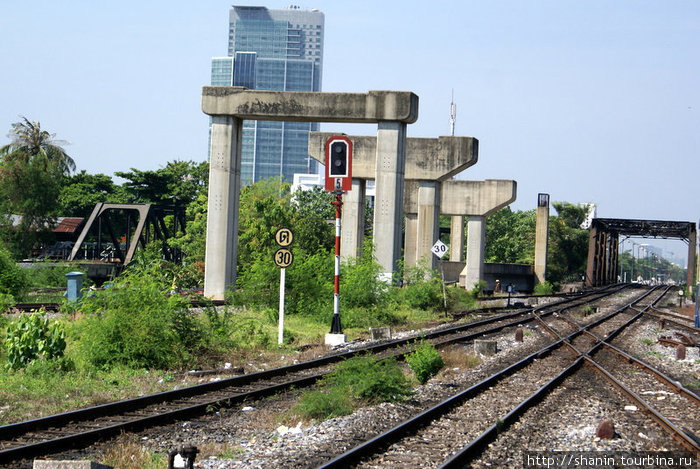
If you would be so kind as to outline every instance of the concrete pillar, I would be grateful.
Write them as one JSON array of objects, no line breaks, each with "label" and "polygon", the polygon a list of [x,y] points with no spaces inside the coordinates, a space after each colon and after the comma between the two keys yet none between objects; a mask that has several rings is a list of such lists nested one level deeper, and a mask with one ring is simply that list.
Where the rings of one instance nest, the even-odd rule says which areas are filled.
[{"label": "concrete pillar", "polygon": [[450,247],[449,260],[453,262],[463,262],[464,238],[464,216],[451,216]]},{"label": "concrete pillar", "polygon": [[693,230],[689,230],[687,268],[687,285],[691,288],[695,279],[696,270],[696,262],[695,258],[697,247],[697,233],[695,229],[691,229]]},{"label": "concrete pillar", "polygon": [[536,230],[535,247],[534,272],[536,277],[537,283],[544,283],[546,279],[546,267],[548,247],[548,233],[549,211],[549,194],[538,194],[538,200],[536,214]]},{"label": "concrete pillar", "polygon": [[417,255],[418,225],[418,215],[414,213],[407,213],[405,217],[404,240],[404,266],[411,267],[416,265],[418,261]]},{"label": "concrete pillar", "polygon": [[382,279],[387,282],[391,281],[393,274],[397,269],[401,253],[403,216],[404,175],[405,171],[406,123],[397,121],[380,121],[378,124],[376,154],[375,179],[375,205],[373,229],[374,233],[375,255],[378,262],[382,267]]},{"label": "concrete pillar", "polygon": [[359,257],[361,253],[364,236],[366,181],[359,179],[352,179],[352,189],[343,195],[342,223],[341,228],[341,259],[346,260],[352,257]]},{"label": "concrete pillar", "polygon": [[[431,249],[439,237],[439,213],[440,191],[440,184],[435,181],[419,181],[418,200],[416,255],[417,262],[421,262],[427,259],[427,266],[431,269],[437,268],[437,257],[432,254]],[[408,232],[406,238],[408,240]]]},{"label": "concrete pillar", "polygon": [[218,115],[212,117],[211,134],[211,153],[209,179],[207,232],[207,247],[205,257],[205,280],[204,297],[216,300],[223,300],[226,290],[234,286],[236,271],[239,203],[242,120],[232,116]]},{"label": "concrete pillar", "polygon": [[485,216],[470,215],[467,222],[467,242],[466,265],[464,270],[460,276],[460,284],[467,289],[472,289],[483,277],[483,269],[485,245]]}]

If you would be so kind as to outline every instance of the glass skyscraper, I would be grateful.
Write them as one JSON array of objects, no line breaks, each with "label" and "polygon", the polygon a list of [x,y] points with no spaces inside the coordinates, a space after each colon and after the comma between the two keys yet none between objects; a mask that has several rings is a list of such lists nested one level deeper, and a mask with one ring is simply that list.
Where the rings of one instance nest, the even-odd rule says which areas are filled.
[{"label": "glass skyscraper", "polygon": [[[228,56],[212,58],[211,86],[242,86],[253,89],[288,91],[321,91],[324,26],[324,14],[317,10],[306,11],[294,6],[284,10],[270,10],[265,7],[235,6],[230,10]],[[276,176],[282,176],[284,180],[291,183],[295,173],[317,173],[317,163],[308,156],[308,132],[319,130],[319,123],[295,122],[251,121],[243,121],[241,179],[243,185]]]}]

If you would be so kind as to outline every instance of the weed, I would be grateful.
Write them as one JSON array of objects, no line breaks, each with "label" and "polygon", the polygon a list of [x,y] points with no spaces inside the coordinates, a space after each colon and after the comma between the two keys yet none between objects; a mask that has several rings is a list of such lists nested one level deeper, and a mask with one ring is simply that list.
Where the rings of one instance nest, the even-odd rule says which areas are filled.
[{"label": "weed", "polygon": [[642,338],[638,340],[643,344],[648,345],[650,346],[654,344],[654,340],[649,338]]},{"label": "weed", "polygon": [[442,352],[442,356],[446,367],[456,367],[470,369],[477,367],[482,362],[481,358],[476,355],[470,353],[466,353],[465,349],[460,347],[453,347]]},{"label": "weed", "polygon": [[144,448],[137,442],[126,436],[118,437],[116,442],[104,451],[100,459],[103,464],[122,469],[159,469],[167,466],[167,457],[165,454],[153,453]]},{"label": "weed", "polygon": [[8,361],[7,368],[14,370],[21,369],[34,360],[40,358],[52,359],[62,357],[66,347],[65,332],[62,326],[56,322],[50,324],[48,318],[43,314],[33,313],[28,315],[22,315],[7,328],[5,343]]},{"label": "weed", "polygon": [[388,359],[377,361],[370,356],[362,356],[346,360],[337,365],[335,370],[321,380],[321,388],[302,395],[298,404],[294,406],[290,412],[303,418],[323,419],[350,414],[358,405],[402,400],[410,394],[410,387],[408,381],[394,359]]},{"label": "weed", "polygon": [[430,378],[436,374],[443,368],[445,364],[439,351],[435,348],[433,344],[423,340],[415,347],[413,352],[407,354],[405,358],[410,367],[413,371],[417,379],[421,384],[425,384]]},{"label": "weed", "polygon": [[553,286],[550,282],[546,281],[545,282],[535,285],[533,292],[536,295],[550,295],[552,294],[554,290]]}]

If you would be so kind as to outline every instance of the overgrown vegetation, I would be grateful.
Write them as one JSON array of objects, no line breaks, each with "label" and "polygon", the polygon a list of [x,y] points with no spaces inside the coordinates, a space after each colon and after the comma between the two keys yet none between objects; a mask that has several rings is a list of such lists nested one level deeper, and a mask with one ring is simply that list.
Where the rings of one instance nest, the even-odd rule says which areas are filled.
[{"label": "overgrown vegetation", "polygon": [[421,384],[425,384],[429,379],[435,375],[444,367],[445,363],[439,351],[429,342],[422,340],[415,346],[414,350],[405,357],[406,361],[414,373],[416,378]]},{"label": "overgrown vegetation", "polygon": [[550,282],[546,281],[542,283],[539,283],[534,287],[533,292],[536,295],[549,295],[553,294],[554,290],[553,286]]},{"label": "overgrown vegetation", "polygon": [[349,414],[358,406],[388,402],[401,401],[410,395],[411,389],[410,384],[394,359],[376,360],[370,356],[361,356],[346,360],[338,364],[335,370],[321,380],[320,390],[304,393],[299,402],[292,410],[292,414],[305,418],[321,420]]},{"label": "overgrown vegetation", "polygon": [[57,359],[63,356],[66,347],[65,332],[61,324],[56,322],[50,324],[48,318],[36,313],[21,316],[6,329],[5,345],[8,363],[6,368],[16,370],[23,368],[36,359],[52,360]]}]

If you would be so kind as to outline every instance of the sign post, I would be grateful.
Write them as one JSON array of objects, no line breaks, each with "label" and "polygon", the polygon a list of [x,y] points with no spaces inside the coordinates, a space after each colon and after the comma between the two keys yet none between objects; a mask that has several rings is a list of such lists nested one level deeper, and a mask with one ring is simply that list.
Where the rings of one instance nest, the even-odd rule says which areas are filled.
[{"label": "sign post", "polygon": [[443,297],[443,304],[446,315],[447,313],[447,304],[445,283],[444,268],[442,259],[449,249],[448,246],[438,239],[431,249],[434,255],[438,256],[440,266],[441,274],[441,278]]},{"label": "sign post", "polygon": [[352,178],[351,174],[352,160],[352,141],[346,136],[331,136],[325,143],[325,189],[335,194],[335,201],[331,202],[335,207],[335,257],[334,280],[334,309],[330,332],[326,336],[325,341],[326,345],[338,345],[346,342],[346,337],[342,332],[340,317],[340,302],[339,298],[340,282],[340,258],[342,193],[352,189]]},{"label": "sign post", "polygon": [[279,309],[278,341],[278,345],[283,344],[284,319],[285,299],[286,268],[293,263],[293,253],[287,248],[293,241],[293,232],[288,228],[284,227],[277,230],[275,234],[275,240],[280,248],[275,253],[273,257],[276,265],[280,268],[280,286]]}]

